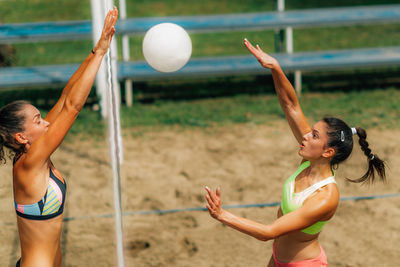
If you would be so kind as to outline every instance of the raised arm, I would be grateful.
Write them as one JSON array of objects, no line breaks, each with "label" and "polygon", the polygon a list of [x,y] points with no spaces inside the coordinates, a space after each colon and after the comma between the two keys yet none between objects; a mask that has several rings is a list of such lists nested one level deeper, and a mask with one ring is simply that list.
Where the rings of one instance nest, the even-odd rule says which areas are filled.
[{"label": "raised arm", "polygon": [[339,201],[339,195],[337,190],[329,190],[325,188],[314,196],[304,202],[303,206],[296,210],[280,217],[272,223],[267,225],[263,224],[237,216],[227,211],[222,209],[221,205],[220,192],[219,188],[214,192],[206,186],[207,196],[206,194],[207,208],[211,216],[215,219],[232,228],[258,239],[262,241],[267,241],[291,232],[302,230],[310,226],[319,221],[327,220],[333,216]]},{"label": "raised arm", "polygon": [[115,31],[115,26],[118,15],[118,11],[115,7],[113,10],[109,11],[105,19],[102,34],[94,49],[94,55],[89,55],[76,74],[72,77],[73,81],[67,86],[63,93],[62,99],[57,103],[56,108],[60,111],[53,109],[50,115],[52,122],[45,133],[33,142],[27,153],[23,165],[29,168],[46,163],[51,154],[55,151],[62,141],[71,127],[79,113],[82,109],[91,90],[94,80],[103,58],[108,49]]},{"label": "raised arm", "polygon": [[283,110],[294,135],[299,144],[300,142],[301,144],[303,135],[311,131],[311,127],[307,121],[306,117],[304,115],[293,87],[282,70],[277,60],[266,53],[265,53],[257,44],[255,48],[246,38],[243,43],[247,48],[257,59],[264,68],[270,69],[273,77],[274,82],[275,90],[279,99],[280,104]]},{"label": "raised arm", "polygon": [[80,78],[82,74],[91,60],[93,59],[94,55],[93,53],[90,53],[84,61],[71,77],[68,82],[66,86],[65,86],[59,99],[55,105],[53,107],[48,113],[45,118],[45,120],[52,124],[57,117],[64,106],[66,97],[70,92],[71,89],[74,85]]}]

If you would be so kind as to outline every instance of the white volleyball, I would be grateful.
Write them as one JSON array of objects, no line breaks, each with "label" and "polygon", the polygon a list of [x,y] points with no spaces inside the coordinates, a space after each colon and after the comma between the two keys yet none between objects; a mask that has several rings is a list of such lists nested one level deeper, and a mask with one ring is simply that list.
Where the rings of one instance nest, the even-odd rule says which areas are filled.
[{"label": "white volleyball", "polygon": [[158,71],[163,72],[173,72],[182,68],[189,60],[192,52],[192,45],[190,37],[186,31],[181,26],[171,23],[162,23],[154,26],[147,31],[144,37],[142,48],[144,57],[148,64]]}]

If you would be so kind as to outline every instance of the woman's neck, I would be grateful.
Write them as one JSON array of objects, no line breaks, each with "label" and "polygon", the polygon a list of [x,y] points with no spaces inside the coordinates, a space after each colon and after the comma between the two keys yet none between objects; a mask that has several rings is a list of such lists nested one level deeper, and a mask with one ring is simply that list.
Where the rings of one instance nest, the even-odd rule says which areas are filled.
[{"label": "woman's neck", "polygon": [[319,181],[327,178],[331,176],[332,176],[332,170],[330,162],[324,159],[322,160],[314,160],[310,161],[310,166],[308,169],[307,176],[311,178],[315,181]]}]

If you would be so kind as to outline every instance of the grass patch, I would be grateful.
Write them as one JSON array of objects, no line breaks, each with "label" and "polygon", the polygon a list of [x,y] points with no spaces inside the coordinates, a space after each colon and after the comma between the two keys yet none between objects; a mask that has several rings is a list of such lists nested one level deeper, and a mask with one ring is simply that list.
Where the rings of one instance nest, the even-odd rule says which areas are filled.
[{"label": "grass patch", "polygon": [[[151,104],[136,103],[133,107],[122,107],[121,112],[122,129],[128,129],[146,127],[150,128],[159,127],[192,127],[203,128],[228,125],[239,123],[267,124],[273,121],[284,119],[284,115],[279,105],[277,97],[271,94],[250,96],[246,95],[239,95],[234,97],[184,101],[161,101]],[[350,125],[368,128],[374,127],[382,129],[387,128],[398,129],[400,125],[400,90],[392,88],[385,90],[355,91],[344,93],[308,93],[303,95],[300,100],[304,112],[312,124],[327,115],[341,118]],[[103,136],[105,132],[104,128],[105,122],[100,120],[97,112],[85,108],[79,116],[71,131],[72,134],[86,134],[90,136]]]},{"label": "grass patch", "polygon": [[400,46],[400,24],[367,25],[352,26],[315,28],[303,29],[294,29],[294,51],[313,51],[322,50],[345,49],[360,48],[375,47],[396,46]]},{"label": "grass patch", "polygon": [[48,65],[66,64],[81,63],[88,56],[90,52],[93,47],[92,40],[73,40],[75,41],[61,42],[33,43],[14,44],[16,51],[16,61],[14,66],[25,66]]}]

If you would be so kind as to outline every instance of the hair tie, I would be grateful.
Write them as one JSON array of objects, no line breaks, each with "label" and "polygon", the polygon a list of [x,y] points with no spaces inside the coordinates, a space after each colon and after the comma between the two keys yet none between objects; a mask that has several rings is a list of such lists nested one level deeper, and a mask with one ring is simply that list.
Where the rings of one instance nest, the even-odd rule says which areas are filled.
[{"label": "hair tie", "polygon": [[344,133],[342,130],[341,133],[341,140],[343,143],[345,139],[344,135]]},{"label": "hair tie", "polygon": [[351,130],[353,135],[356,135],[357,133],[357,132],[356,128],[352,127]]},{"label": "hair tie", "polygon": [[370,154],[370,159],[371,161],[374,160],[375,157],[374,154]]}]

